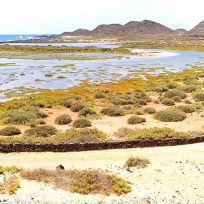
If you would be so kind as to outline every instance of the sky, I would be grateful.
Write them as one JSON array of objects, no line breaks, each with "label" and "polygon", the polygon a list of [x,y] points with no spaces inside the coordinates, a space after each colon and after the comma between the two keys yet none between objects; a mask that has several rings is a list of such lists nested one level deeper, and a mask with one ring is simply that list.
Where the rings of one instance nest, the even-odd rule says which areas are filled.
[{"label": "sky", "polygon": [[191,29],[197,24],[204,19],[204,14],[203,10],[204,6],[204,0],[125,0],[0,0],[0,34],[58,34],[67,31],[72,31],[79,28],[93,29],[100,24],[104,24],[117,23],[124,24],[130,21],[139,21],[147,19],[161,23],[174,29],[179,28]]}]

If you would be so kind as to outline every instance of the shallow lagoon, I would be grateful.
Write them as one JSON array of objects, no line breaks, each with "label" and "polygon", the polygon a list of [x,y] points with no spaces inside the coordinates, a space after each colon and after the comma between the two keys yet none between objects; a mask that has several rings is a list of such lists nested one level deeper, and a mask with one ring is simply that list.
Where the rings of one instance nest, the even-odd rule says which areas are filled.
[{"label": "shallow lagoon", "polygon": [[10,91],[13,93],[20,92],[24,89],[30,88],[31,89],[63,89],[77,85],[84,80],[97,83],[102,82],[108,82],[126,77],[141,77],[145,78],[145,74],[155,74],[167,72],[175,72],[180,71],[185,68],[190,68],[193,66],[204,66],[204,52],[184,51],[149,50],[149,52],[169,52],[171,56],[153,57],[147,57],[143,58],[135,55],[110,54],[94,53],[81,53],[79,54],[75,53],[74,56],[81,56],[95,58],[99,59],[85,60],[64,60],[67,58],[74,55],[72,54],[63,54],[63,60],[59,60],[59,56],[56,55],[56,59],[55,59],[43,54],[37,56],[35,55],[27,57],[25,56],[19,57],[14,56],[9,58],[4,57],[0,58],[0,64],[9,63],[14,63],[14,66],[0,66],[0,100],[5,100],[5,96],[2,94]]}]

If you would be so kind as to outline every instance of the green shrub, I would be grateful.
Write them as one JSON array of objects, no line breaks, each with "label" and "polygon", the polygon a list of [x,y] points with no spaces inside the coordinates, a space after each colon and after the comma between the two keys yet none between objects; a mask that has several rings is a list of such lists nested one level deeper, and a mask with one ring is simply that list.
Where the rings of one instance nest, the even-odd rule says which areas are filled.
[{"label": "green shrub", "polygon": [[70,108],[73,104],[73,100],[69,99],[64,99],[60,101],[60,105],[65,106],[63,107]]},{"label": "green shrub", "polygon": [[41,111],[36,111],[35,113],[38,118],[47,118],[49,116],[47,114]]},{"label": "green shrub", "polygon": [[155,114],[155,119],[156,119],[163,122],[173,122],[184,121],[182,120],[186,119],[186,114],[182,111],[178,109],[174,108],[170,108],[162,111],[160,111]]},{"label": "green shrub", "polygon": [[198,92],[200,93],[195,93],[195,95],[193,97],[195,101],[204,101],[204,93],[202,92]]},{"label": "green shrub", "polygon": [[102,114],[110,116],[117,116],[115,117],[119,116],[123,116],[124,114],[124,112],[121,108],[117,107],[110,107],[108,108],[103,108],[101,111]]},{"label": "green shrub", "polygon": [[147,102],[151,102],[151,98],[145,93],[140,91],[136,91],[135,94],[136,101],[138,98],[138,100],[142,100]]},{"label": "green shrub", "polygon": [[168,88],[166,87],[154,87],[156,88],[152,88],[152,91],[159,93],[162,93],[168,91]]},{"label": "green shrub", "polygon": [[55,119],[55,123],[59,125],[66,125],[72,122],[72,121],[71,117],[67,114],[63,114],[59,116]]},{"label": "green shrub", "polygon": [[48,137],[56,134],[57,133],[57,129],[55,127],[47,125],[43,125],[45,126],[40,126],[29,129],[25,131],[25,135],[31,136],[42,137]]},{"label": "green shrub", "polygon": [[184,92],[175,90],[170,90],[172,91],[167,91],[164,95],[164,97],[168,98],[172,98],[176,96],[180,97],[182,99],[186,98],[186,94]]},{"label": "green shrub", "polygon": [[136,115],[144,115],[144,109],[140,108],[137,108],[134,113]]},{"label": "green shrub", "polygon": [[70,111],[77,112],[78,112],[84,108],[85,108],[85,105],[81,103],[75,103],[77,104],[73,104],[70,109],[72,110]]},{"label": "green shrub", "polygon": [[23,179],[31,180],[32,181],[43,182],[48,183],[57,188],[58,188],[75,193],[84,194],[82,195],[91,194],[96,194],[109,195],[113,194],[120,195],[126,194],[130,192],[131,188],[126,180],[114,175],[106,173],[101,170],[91,170],[93,169],[85,170],[57,170],[53,171],[49,170],[40,169],[34,170],[22,171],[20,175]]},{"label": "green shrub", "polygon": [[94,129],[87,128],[85,129],[71,129],[67,130],[63,133],[59,133],[58,137],[58,141],[59,140],[70,142],[95,142],[104,141],[107,137],[107,135],[101,131]]},{"label": "green shrub", "polygon": [[140,168],[144,168],[150,164],[149,160],[147,159],[137,157],[133,157],[131,156],[126,162],[124,166],[127,168],[134,167]]},{"label": "green shrub", "polygon": [[198,86],[196,85],[186,85],[181,87],[178,89],[186,93],[191,93],[197,90],[198,88]]},{"label": "green shrub", "polygon": [[4,121],[5,124],[21,125],[25,125],[30,123],[36,119],[37,119],[37,117],[35,113],[31,112],[8,112],[10,113],[6,113],[4,117],[5,118]]},{"label": "green shrub", "polygon": [[85,117],[89,115],[93,115],[97,113],[91,108],[86,107],[88,108],[83,108],[83,109],[79,111],[79,115],[84,116],[85,116]]},{"label": "green shrub", "polygon": [[174,89],[178,87],[178,84],[171,82],[172,83],[168,83],[167,86],[168,89]]},{"label": "green shrub", "polygon": [[191,113],[195,112],[195,108],[190,105],[180,105],[175,108],[177,108],[182,111],[186,113]]},{"label": "green shrub", "polygon": [[175,131],[169,128],[155,128],[157,127],[153,128],[138,129],[133,132],[129,135],[129,139],[131,140],[144,139],[159,139],[172,138],[176,138],[187,137],[188,135],[188,133],[180,132]]},{"label": "green shrub", "polygon": [[111,103],[114,105],[126,105],[126,100],[122,98],[113,98],[110,100],[110,104]]},{"label": "green shrub", "polygon": [[78,128],[82,128],[91,127],[92,124],[91,123],[89,120],[82,118],[78,119],[76,119],[73,123],[73,127]]},{"label": "green shrub", "polygon": [[7,127],[6,127],[0,130],[0,135],[5,136],[12,136],[21,134],[21,132],[19,128],[11,126]]},{"label": "green shrub", "polygon": [[175,102],[181,102],[182,99],[180,97],[176,96],[172,98]]},{"label": "green shrub", "polygon": [[121,128],[116,132],[115,131],[114,135],[119,138],[123,138],[121,139],[128,138],[133,132],[134,134],[134,130],[129,128]]},{"label": "green shrub", "polygon": [[162,100],[162,104],[169,106],[171,106],[175,105],[175,103],[173,99],[169,98],[163,98]]},{"label": "green shrub", "polygon": [[147,102],[145,100],[141,99],[136,99],[135,102],[135,104],[139,106],[140,107],[144,105],[147,105]]},{"label": "green shrub", "polygon": [[145,120],[147,119],[134,115],[136,116],[131,116],[128,120],[128,124],[133,124],[131,125],[135,124],[139,124],[147,121]]},{"label": "green shrub", "polygon": [[145,109],[144,107],[144,112],[148,114],[152,114],[156,113],[156,110],[154,108],[150,107],[146,107]]},{"label": "green shrub", "polygon": [[38,121],[37,119],[37,124],[42,125],[46,124],[46,122],[44,120],[40,119]]},{"label": "green shrub", "polygon": [[105,98],[105,93],[99,93],[101,92],[97,93],[96,92],[95,97],[97,99],[101,99]]}]

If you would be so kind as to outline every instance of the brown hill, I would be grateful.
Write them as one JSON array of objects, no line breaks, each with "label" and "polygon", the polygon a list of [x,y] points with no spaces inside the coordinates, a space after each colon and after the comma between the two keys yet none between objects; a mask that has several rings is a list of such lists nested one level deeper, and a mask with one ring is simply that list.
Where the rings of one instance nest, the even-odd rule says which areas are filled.
[{"label": "brown hill", "polygon": [[132,37],[140,35],[170,35],[176,33],[171,29],[161,24],[149,20],[145,20],[140,22],[136,21],[132,21],[124,25],[118,24],[116,24],[100,25],[93,30],[91,31],[83,29],[80,29],[73,32],[66,32],[61,35],[66,36],[85,36],[104,37]]},{"label": "brown hill", "polygon": [[192,29],[189,31],[189,35],[198,36],[204,36],[204,21],[202,21]]}]

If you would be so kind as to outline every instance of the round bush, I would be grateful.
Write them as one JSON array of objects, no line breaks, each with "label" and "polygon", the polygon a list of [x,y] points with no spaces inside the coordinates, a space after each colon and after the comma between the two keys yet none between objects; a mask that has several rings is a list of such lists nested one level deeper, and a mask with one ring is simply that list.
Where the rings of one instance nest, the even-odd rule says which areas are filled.
[{"label": "round bush", "polygon": [[181,106],[177,106],[177,108],[186,113],[191,113],[195,112],[195,108],[190,105],[179,105]]},{"label": "round bush", "polygon": [[198,93],[196,93],[193,97],[195,101],[204,101],[204,93],[202,92]]},{"label": "round bush", "polygon": [[92,124],[91,123],[89,120],[81,118],[82,119],[78,119],[73,122],[73,127],[78,128],[82,128],[91,127]]},{"label": "round bush", "polygon": [[5,115],[4,123],[9,124],[19,125],[23,125],[28,124],[37,118],[36,114],[32,112],[10,112],[6,114]]},{"label": "round bush", "polygon": [[175,83],[171,82],[172,83],[168,83],[167,86],[168,89],[174,89],[178,87],[179,86]]},{"label": "round bush", "polygon": [[71,99],[64,99],[60,101],[60,105],[65,106],[63,107],[70,108],[72,106],[73,102]]},{"label": "round bush", "polygon": [[171,106],[175,105],[174,100],[170,98],[166,98],[162,99],[162,104],[169,106]]},{"label": "round bush", "polygon": [[147,102],[145,100],[141,99],[136,99],[135,102],[136,105],[140,106],[147,105]]},{"label": "round bush", "polygon": [[157,112],[155,115],[155,119],[156,119],[163,122],[173,122],[184,121],[182,120],[186,119],[186,114],[182,111],[178,109],[174,108],[170,108],[172,109],[168,109],[161,111]]},{"label": "round bush", "polygon": [[97,129],[88,128],[82,129],[73,129],[75,128],[64,131],[66,132],[60,133],[60,136],[62,136],[62,138],[66,138],[65,142],[66,141],[73,142],[95,142],[104,141],[107,137],[107,135],[101,131],[100,131]]},{"label": "round bush", "polygon": [[38,118],[47,118],[49,116],[47,114],[41,111],[36,111],[36,114]]},{"label": "round bush", "polygon": [[115,105],[126,105],[126,100],[122,98],[113,98],[110,100],[110,104],[111,103]]},{"label": "round bush", "polygon": [[145,109],[144,107],[144,112],[148,114],[152,114],[156,113],[156,110],[154,108],[150,107],[146,107]]},{"label": "round bush", "polygon": [[71,123],[72,119],[71,118],[68,114],[64,114],[59,116],[55,119],[55,123],[59,125],[66,125],[70,123]]},{"label": "round bush", "polygon": [[186,98],[186,94],[184,92],[175,90],[170,90],[172,91],[167,91],[164,95],[164,97],[168,98],[172,98],[176,96],[180,97],[182,99]]},{"label": "round bush", "polygon": [[12,136],[21,134],[21,133],[20,129],[16,127],[10,126],[11,127],[6,127],[0,130],[0,135],[5,136]]},{"label": "round bush", "polygon": [[108,108],[103,108],[101,111],[102,114],[110,116],[117,116],[115,117],[119,116],[123,116],[124,114],[124,112],[121,108],[117,107],[110,107]]},{"label": "round bush", "polygon": [[43,125],[45,126],[40,126],[29,129],[25,131],[25,134],[29,136],[44,137],[48,137],[56,134],[57,133],[57,129],[55,127],[47,125]]},{"label": "round bush", "polygon": [[89,115],[93,115],[97,113],[92,109],[90,108],[82,108],[84,109],[80,110],[79,115],[84,116],[85,116],[85,117]]},{"label": "round bush", "polygon": [[79,104],[73,104],[70,109],[72,110],[70,111],[77,112],[78,112],[84,108],[85,108],[85,105],[81,103],[77,103]]},{"label": "round bush", "polygon": [[197,90],[198,88],[198,86],[196,85],[186,85],[182,87],[181,86],[180,90],[186,93],[191,93]]},{"label": "round bush", "polygon": [[139,124],[147,121],[145,120],[147,119],[137,116],[133,116],[128,119],[128,124],[132,124],[131,125],[135,124]]}]

